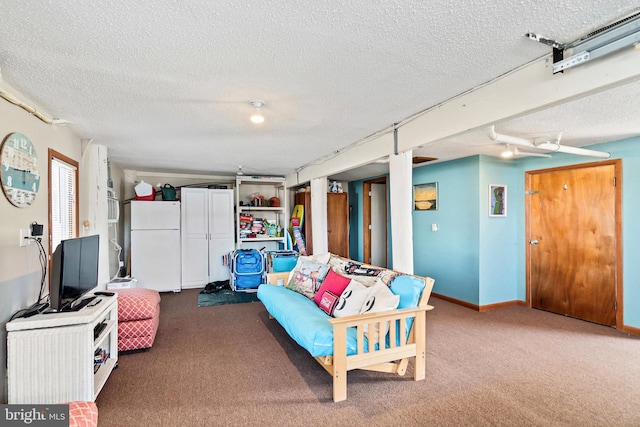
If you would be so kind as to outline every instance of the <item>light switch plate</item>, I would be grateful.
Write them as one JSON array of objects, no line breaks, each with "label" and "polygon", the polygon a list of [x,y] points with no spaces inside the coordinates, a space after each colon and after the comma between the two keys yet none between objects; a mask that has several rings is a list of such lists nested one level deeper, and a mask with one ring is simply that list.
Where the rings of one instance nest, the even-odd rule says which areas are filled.
[{"label": "light switch plate", "polygon": [[30,230],[31,229],[20,229],[20,239],[19,246],[21,247],[33,244],[33,241],[24,237],[31,237]]}]

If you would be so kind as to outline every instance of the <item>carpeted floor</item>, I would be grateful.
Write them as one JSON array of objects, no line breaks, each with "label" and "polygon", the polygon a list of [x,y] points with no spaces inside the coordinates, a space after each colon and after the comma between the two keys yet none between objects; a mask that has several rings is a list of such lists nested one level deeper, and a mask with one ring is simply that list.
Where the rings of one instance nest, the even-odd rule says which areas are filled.
[{"label": "carpeted floor", "polygon": [[640,426],[640,338],[606,327],[533,309],[513,307],[481,313],[432,297],[435,309],[427,314],[427,364],[426,381],[412,381],[412,364],[405,377],[362,371],[350,372],[348,376],[348,400],[338,403],[332,403],[332,378],[269,317],[261,303],[224,305],[200,309],[195,307],[198,290],[186,290],[179,294],[162,294],[160,325],[154,347],[146,352],[124,355],[97,399],[100,426],[357,426]]},{"label": "carpeted floor", "polygon": [[230,289],[222,289],[220,290],[208,293],[203,290],[198,295],[197,302],[197,306],[200,307],[214,306],[218,305],[233,304],[258,301],[257,293],[241,292],[236,292]]}]

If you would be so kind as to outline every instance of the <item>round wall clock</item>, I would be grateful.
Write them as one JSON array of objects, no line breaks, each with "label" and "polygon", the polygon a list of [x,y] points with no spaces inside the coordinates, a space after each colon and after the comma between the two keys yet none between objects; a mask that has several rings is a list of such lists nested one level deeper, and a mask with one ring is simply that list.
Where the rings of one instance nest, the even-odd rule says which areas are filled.
[{"label": "round wall clock", "polygon": [[29,138],[23,134],[19,133],[10,133],[4,140],[0,149],[0,179],[3,191],[8,200],[16,207],[23,208],[30,206],[34,201],[40,185],[40,177],[38,169],[38,160],[36,150]]}]

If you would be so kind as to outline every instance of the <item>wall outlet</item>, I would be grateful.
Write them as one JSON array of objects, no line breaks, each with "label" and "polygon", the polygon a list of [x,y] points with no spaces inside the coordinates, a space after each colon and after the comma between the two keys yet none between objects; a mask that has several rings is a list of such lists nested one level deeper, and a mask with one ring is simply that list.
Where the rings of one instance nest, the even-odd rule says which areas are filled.
[{"label": "wall outlet", "polygon": [[33,240],[27,238],[27,237],[31,237],[31,234],[30,229],[20,229],[20,239],[19,246],[21,247],[29,245],[31,245],[34,243]]},{"label": "wall outlet", "polygon": [[431,225],[431,231],[433,232],[437,232],[438,230],[438,224],[434,224],[436,223],[432,224]]}]

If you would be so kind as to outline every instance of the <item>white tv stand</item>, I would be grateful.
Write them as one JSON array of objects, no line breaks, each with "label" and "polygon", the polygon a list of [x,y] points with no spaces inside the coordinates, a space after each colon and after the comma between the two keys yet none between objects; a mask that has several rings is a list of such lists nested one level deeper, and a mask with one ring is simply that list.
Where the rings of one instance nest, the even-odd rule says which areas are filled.
[{"label": "white tv stand", "polygon": [[[89,305],[75,312],[43,313],[26,318],[18,318],[6,324],[7,339],[8,404],[52,404],[77,400],[86,401],[94,401],[117,364],[118,307],[117,294],[113,296],[99,296]],[[101,363],[94,363],[94,353],[104,350],[105,360]],[[94,327],[104,323],[104,327],[96,338],[94,338]]]}]

